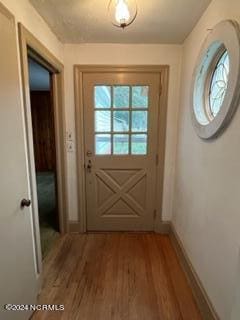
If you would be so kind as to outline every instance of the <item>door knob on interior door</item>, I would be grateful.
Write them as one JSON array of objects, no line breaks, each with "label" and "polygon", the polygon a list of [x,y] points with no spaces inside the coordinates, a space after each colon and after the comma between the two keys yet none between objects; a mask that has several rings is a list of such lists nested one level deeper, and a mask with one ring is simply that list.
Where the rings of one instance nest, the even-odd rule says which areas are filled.
[{"label": "door knob on interior door", "polygon": [[20,205],[21,208],[28,207],[31,205],[31,200],[27,199],[22,199]]}]

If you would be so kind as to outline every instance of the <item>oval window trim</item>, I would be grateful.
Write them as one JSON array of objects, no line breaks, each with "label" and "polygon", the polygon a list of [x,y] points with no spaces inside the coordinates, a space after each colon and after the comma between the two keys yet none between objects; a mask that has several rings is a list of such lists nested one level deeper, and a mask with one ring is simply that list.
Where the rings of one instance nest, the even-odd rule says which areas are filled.
[{"label": "oval window trim", "polygon": [[[191,110],[192,122],[195,130],[199,137],[206,139],[217,137],[229,123],[239,104],[240,92],[240,30],[237,21],[227,20],[221,22],[215,26],[206,39],[201,49],[193,75],[191,95]],[[229,58],[229,66],[228,85],[224,99],[220,110],[214,118],[210,119],[206,113],[208,107],[207,102],[210,82],[213,72],[213,68],[215,68],[221,53],[225,50],[227,51]]]}]

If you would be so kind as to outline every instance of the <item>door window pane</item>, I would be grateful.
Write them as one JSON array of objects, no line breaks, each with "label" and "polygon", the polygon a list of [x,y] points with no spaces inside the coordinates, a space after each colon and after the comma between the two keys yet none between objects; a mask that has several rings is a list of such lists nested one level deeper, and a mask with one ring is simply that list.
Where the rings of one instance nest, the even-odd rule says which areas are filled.
[{"label": "door window pane", "polygon": [[147,153],[148,114],[149,94],[149,86],[143,85],[137,85],[133,86],[129,85],[120,85],[110,86],[99,85],[94,88],[95,109],[99,107],[99,110],[95,110],[95,147],[96,155],[127,155],[130,153],[133,155],[146,155]]},{"label": "door window pane", "polygon": [[133,134],[131,138],[131,154],[138,155],[146,155],[147,153],[147,135],[145,134]]},{"label": "door window pane", "polygon": [[95,108],[110,108],[111,106],[111,87],[109,86],[95,86],[94,93],[95,104]]},{"label": "door window pane", "polygon": [[125,134],[115,134],[113,138],[113,154],[117,155],[121,155],[128,154],[129,152],[129,135]]},{"label": "door window pane", "polygon": [[129,86],[114,86],[113,91],[113,104],[114,108],[129,108]]},{"label": "door window pane", "polygon": [[132,89],[132,107],[135,108],[148,108],[148,103],[149,87],[147,86],[133,86]]},{"label": "door window pane", "polygon": [[102,111],[95,111],[95,132],[110,132],[111,130],[111,112],[109,111],[105,111],[106,110]]},{"label": "door window pane", "polygon": [[130,131],[129,130],[129,111],[114,111],[113,116],[113,131],[118,132]]},{"label": "door window pane", "polygon": [[145,132],[147,131],[148,123],[148,112],[146,111],[133,111],[132,114],[132,131],[135,132]]},{"label": "door window pane", "polygon": [[111,153],[111,135],[109,134],[99,134],[95,135],[95,151],[96,155],[110,155]]}]

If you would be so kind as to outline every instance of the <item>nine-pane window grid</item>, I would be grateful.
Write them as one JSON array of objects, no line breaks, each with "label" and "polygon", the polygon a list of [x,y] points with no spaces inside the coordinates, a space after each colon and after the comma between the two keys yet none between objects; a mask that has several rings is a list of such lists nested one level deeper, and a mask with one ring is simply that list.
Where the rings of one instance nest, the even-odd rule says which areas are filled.
[{"label": "nine-pane window grid", "polygon": [[147,155],[148,125],[149,90],[148,86],[137,85],[133,86],[127,85],[113,86],[99,85],[94,87],[95,126],[95,155],[130,155]]}]

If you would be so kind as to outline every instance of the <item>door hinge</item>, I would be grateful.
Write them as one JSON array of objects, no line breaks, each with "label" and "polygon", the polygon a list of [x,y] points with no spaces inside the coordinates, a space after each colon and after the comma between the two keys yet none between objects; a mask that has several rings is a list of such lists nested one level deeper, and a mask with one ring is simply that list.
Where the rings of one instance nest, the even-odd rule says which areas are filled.
[{"label": "door hinge", "polygon": [[159,155],[157,153],[156,158],[156,166],[158,166],[159,162]]},{"label": "door hinge", "polygon": [[157,214],[157,210],[155,209],[153,215],[155,221]]}]

